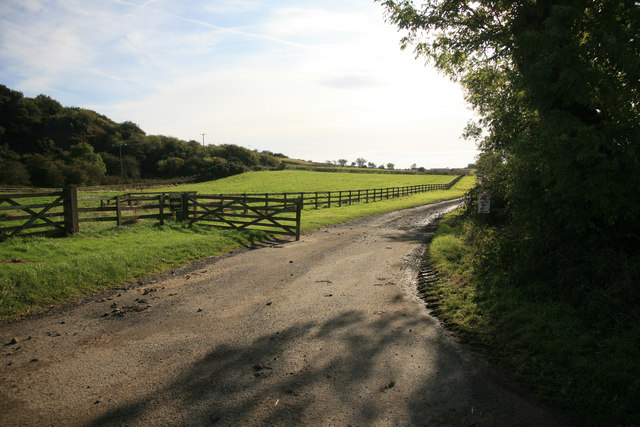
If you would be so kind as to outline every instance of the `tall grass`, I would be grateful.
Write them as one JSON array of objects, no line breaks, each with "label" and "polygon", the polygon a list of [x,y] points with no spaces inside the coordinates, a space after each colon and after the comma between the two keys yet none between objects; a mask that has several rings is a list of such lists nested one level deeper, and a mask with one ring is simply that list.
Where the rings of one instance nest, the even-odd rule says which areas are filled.
[{"label": "tall grass", "polygon": [[431,264],[445,276],[439,282],[426,285],[422,290],[430,301],[435,302],[433,313],[454,329],[461,338],[481,350],[542,398],[562,409],[583,425],[639,425],[640,418],[640,319],[621,325],[610,324],[599,326],[566,301],[545,298],[529,289],[504,282],[497,271],[493,275],[477,274],[476,261],[482,257],[490,231],[481,229],[458,212],[443,219],[429,250]]}]

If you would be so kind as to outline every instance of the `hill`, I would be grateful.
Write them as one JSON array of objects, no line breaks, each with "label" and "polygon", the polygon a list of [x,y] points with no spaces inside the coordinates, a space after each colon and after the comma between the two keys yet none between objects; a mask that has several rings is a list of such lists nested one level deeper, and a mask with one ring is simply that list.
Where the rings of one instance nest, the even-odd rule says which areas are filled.
[{"label": "hill", "polygon": [[57,101],[45,95],[39,95],[34,98],[24,97],[22,93],[0,85],[0,185],[51,187],[59,187],[70,184],[81,185],[116,184],[125,181],[168,179],[179,177],[194,177],[198,179],[214,179],[253,170],[281,168],[284,155],[267,152],[258,153],[235,145],[203,146],[194,140],[186,141],[174,137],[159,135],[148,135],[135,123],[128,121],[117,123],[94,111],[75,107],[64,107]]},{"label": "hill", "polygon": [[377,173],[359,174],[344,172],[326,173],[309,170],[292,170],[275,171],[255,171],[237,175],[218,180],[183,185],[172,187],[172,191],[196,191],[202,194],[237,193],[265,193],[331,191],[396,187],[425,184],[444,184],[449,182],[454,178],[450,175],[424,175],[388,174]]},{"label": "hill", "polygon": [[388,164],[386,169],[384,165],[376,166],[371,163],[360,166],[356,166],[356,162],[352,162],[350,165],[346,163],[342,166],[338,161],[330,163],[331,162],[321,163],[317,162],[286,158],[280,159],[287,169],[300,170],[308,170],[322,172],[337,172],[360,173],[372,173],[379,174],[383,173],[392,174],[409,174],[414,175],[418,174],[437,175],[458,175],[470,173],[471,169],[465,168],[442,168],[426,169],[423,167],[415,167],[411,169],[394,169],[392,164]]}]

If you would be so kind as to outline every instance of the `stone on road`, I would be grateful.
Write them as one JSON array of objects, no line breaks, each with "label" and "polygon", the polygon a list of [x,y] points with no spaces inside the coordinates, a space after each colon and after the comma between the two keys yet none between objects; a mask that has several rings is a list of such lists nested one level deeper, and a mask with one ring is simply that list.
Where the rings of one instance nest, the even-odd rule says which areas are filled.
[{"label": "stone on road", "polygon": [[60,309],[0,326],[2,349],[0,372],[0,417],[3,425],[130,425],[358,425],[367,426],[418,425],[561,425],[551,413],[504,380],[485,362],[461,346],[431,317],[417,294],[415,283],[420,257],[424,249],[425,227],[441,212],[455,206],[453,201],[384,214],[308,233],[298,242],[264,243],[259,248],[210,259]]}]

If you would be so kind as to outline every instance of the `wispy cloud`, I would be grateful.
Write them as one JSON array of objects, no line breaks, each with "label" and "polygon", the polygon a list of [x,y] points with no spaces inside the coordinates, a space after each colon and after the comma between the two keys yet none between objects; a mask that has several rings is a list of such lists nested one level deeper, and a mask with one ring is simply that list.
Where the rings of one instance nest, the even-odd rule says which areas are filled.
[{"label": "wispy cloud", "polygon": [[396,150],[420,154],[425,143],[431,152],[424,161],[434,161],[434,152],[474,150],[458,138],[469,116],[458,88],[398,49],[398,35],[394,28],[384,23],[379,5],[367,0],[329,0],[309,6],[293,0],[229,0],[181,2],[176,0],[114,0],[107,2],[87,2],[83,0],[6,0],[0,3],[0,82],[32,96],[44,92],[67,104],[93,108],[119,121],[132,120],[151,133],[161,133],[191,139],[206,131],[209,142],[229,142],[278,151],[302,158],[322,160],[344,157],[349,153],[385,151],[391,143]]}]

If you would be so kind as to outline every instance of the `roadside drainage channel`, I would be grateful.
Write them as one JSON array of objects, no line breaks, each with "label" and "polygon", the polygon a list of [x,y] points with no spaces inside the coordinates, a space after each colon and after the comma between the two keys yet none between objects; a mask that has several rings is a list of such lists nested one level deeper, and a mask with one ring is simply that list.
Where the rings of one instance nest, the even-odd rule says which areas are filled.
[{"label": "roadside drainage channel", "polygon": [[462,203],[443,211],[439,212],[431,217],[427,225],[423,227],[425,243],[418,270],[416,285],[421,298],[425,303],[428,310],[431,311],[437,307],[439,299],[436,297],[430,297],[425,294],[428,288],[437,284],[441,277],[440,273],[435,269],[431,260],[429,253],[429,247],[434,236],[437,230],[440,219],[445,215],[461,207]]}]

